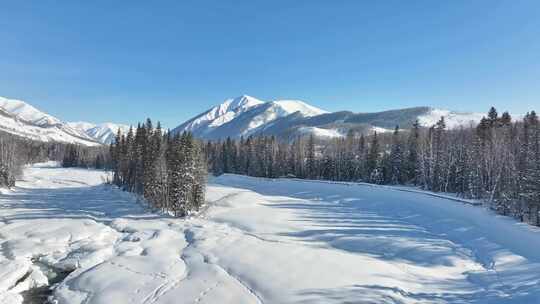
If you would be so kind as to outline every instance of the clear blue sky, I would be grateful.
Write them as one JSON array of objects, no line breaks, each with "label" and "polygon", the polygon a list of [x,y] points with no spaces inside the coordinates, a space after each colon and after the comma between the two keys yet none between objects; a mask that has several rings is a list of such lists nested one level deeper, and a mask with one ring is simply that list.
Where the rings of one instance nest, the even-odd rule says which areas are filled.
[{"label": "clear blue sky", "polygon": [[169,128],[227,98],[245,94],[268,100],[283,98],[301,99],[330,111],[345,110],[364,112],[422,105],[427,105],[465,111],[486,111],[491,105],[517,113],[540,108],[540,1],[499,0],[451,1],[271,1],[41,1],[1,1],[0,6],[0,96],[23,99],[64,120],[114,121],[128,123],[150,117],[162,120]]}]

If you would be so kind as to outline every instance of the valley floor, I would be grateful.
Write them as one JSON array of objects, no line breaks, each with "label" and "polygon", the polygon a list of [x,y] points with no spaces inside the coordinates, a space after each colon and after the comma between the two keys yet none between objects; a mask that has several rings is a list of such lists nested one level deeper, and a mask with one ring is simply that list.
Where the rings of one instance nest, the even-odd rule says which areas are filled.
[{"label": "valley floor", "polygon": [[496,215],[484,209],[442,198],[379,187],[286,180],[269,180],[227,175],[211,180],[207,192],[208,208],[198,215],[185,219],[176,219],[148,212],[129,194],[103,184],[105,173],[98,171],[56,168],[51,163],[26,168],[24,178],[13,191],[0,195],[0,303],[21,303],[25,289],[47,284],[55,274],[70,273],[56,286],[53,296],[57,303],[403,303],[540,303],[540,230]]}]

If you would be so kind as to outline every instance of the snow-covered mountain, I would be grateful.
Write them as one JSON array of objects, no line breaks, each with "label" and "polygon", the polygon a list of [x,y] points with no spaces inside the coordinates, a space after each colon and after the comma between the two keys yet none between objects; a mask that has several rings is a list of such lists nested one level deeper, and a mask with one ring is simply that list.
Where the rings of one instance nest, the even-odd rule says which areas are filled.
[{"label": "snow-covered mountain", "polygon": [[222,125],[227,123],[244,112],[255,106],[263,104],[264,102],[249,96],[245,95],[232,99],[227,99],[222,103],[191,119],[176,128],[173,131],[183,132],[188,131],[193,133],[202,134],[210,132],[213,129],[215,129]]},{"label": "snow-covered mountain", "polygon": [[236,138],[252,135],[273,135],[283,138],[291,138],[311,134],[323,138],[331,138],[345,136],[349,130],[365,134],[387,132],[392,132],[396,125],[403,129],[410,128],[417,119],[422,126],[428,127],[434,125],[441,117],[445,117],[447,127],[452,128],[478,123],[485,114],[475,113],[463,113],[428,107],[418,107],[371,113],[357,113],[346,111],[330,113],[312,106],[302,101],[292,100],[285,100],[266,102],[246,95],[230,99],[191,119],[174,129],[173,132],[191,131],[195,136],[206,139],[222,139],[227,137]]},{"label": "snow-covered mountain", "polygon": [[85,133],[63,122],[57,118],[41,111],[32,106],[24,101],[0,97],[0,131],[6,132],[34,140],[46,142],[54,142],[75,143],[88,146],[96,146],[101,144]]},{"label": "snow-covered mountain", "polygon": [[261,132],[267,126],[277,119],[285,117],[294,114],[303,117],[311,117],[326,113],[325,111],[298,100],[281,100],[268,102],[262,101],[250,96],[244,95],[239,97],[226,100],[222,103],[195,117],[182,124],[173,130],[173,133],[189,131],[198,137],[210,139],[217,139],[229,136],[237,138],[243,136],[247,136]]},{"label": "snow-covered mountain", "polygon": [[[323,138],[332,138],[345,136],[350,130],[364,134],[391,131],[397,125],[403,129],[407,129],[417,120],[425,127],[433,125],[441,116],[445,117],[447,127],[452,128],[477,122],[485,115],[477,113],[463,113],[427,107],[419,107],[371,113],[357,113],[345,111],[331,113],[297,100],[263,101],[247,95],[229,99],[173,129],[173,133],[189,131],[199,138],[210,139],[237,138],[253,135],[273,135],[283,138],[292,138],[311,134]],[[35,140],[74,143],[90,146],[111,143],[120,128],[123,134],[129,130],[129,126],[112,123],[95,124],[87,122],[76,122],[66,123],[55,117],[39,110],[24,101],[0,97],[0,130]]]},{"label": "snow-covered mountain", "polygon": [[101,143],[105,144],[109,144],[113,142],[120,128],[121,134],[126,134],[129,130],[130,126],[121,124],[109,123],[94,124],[87,122],[69,122],[68,125],[84,133],[88,136]]}]

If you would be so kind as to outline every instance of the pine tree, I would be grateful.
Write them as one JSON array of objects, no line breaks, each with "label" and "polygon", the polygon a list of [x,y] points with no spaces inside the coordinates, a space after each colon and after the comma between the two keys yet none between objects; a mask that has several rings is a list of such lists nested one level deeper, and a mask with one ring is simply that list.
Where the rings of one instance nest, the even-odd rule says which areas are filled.
[{"label": "pine tree", "polygon": [[366,143],[364,135],[362,134],[359,140],[358,147],[358,155],[356,156],[355,163],[355,171],[354,180],[366,180],[366,156]]},{"label": "pine tree", "polygon": [[306,166],[306,171],[308,180],[309,179],[313,179],[317,178],[316,170],[315,149],[315,144],[314,135],[310,134],[307,144]]},{"label": "pine tree", "polygon": [[344,173],[344,179],[348,181],[356,180],[357,169],[356,156],[357,151],[356,150],[357,146],[355,146],[355,134],[352,129],[347,132],[346,140],[345,138],[344,157],[343,163],[344,167],[343,169]]},{"label": "pine tree", "polygon": [[503,126],[509,126],[511,124],[511,120],[512,120],[510,115],[507,111],[502,114],[500,121]]},{"label": "pine tree", "polygon": [[372,135],[372,140],[369,147],[369,151],[367,155],[366,163],[367,171],[367,176],[371,179],[369,180],[373,180],[374,173],[377,169],[376,176],[376,178],[379,179],[381,173],[378,167],[379,163],[379,156],[380,150],[377,132],[374,132],[373,137]]},{"label": "pine tree", "polygon": [[420,130],[420,124],[418,120],[416,120],[409,134],[408,141],[408,149],[406,165],[406,173],[408,181],[412,182],[414,185],[418,185],[419,179],[418,181],[419,167],[418,169],[419,163],[419,153],[418,148],[419,150]]},{"label": "pine tree", "polygon": [[198,212],[205,201],[206,179],[207,169],[205,160],[200,150],[200,145],[195,140],[194,142],[193,152],[192,156],[194,165],[193,166],[193,173],[194,177],[192,191],[192,202],[190,205],[191,209]]},{"label": "pine tree", "polygon": [[434,127],[433,131],[433,145],[434,149],[433,170],[433,179],[432,190],[437,192],[445,190],[444,185],[445,185],[444,172],[446,168],[445,157],[445,149],[444,140],[446,125],[444,117],[441,117]]},{"label": "pine tree", "polygon": [[399,136],[399,128],[400,127],[396,126],[393,134],[393,138],[391,151],[390,158],[390,184],[403,184],[403,174],[402,170],[403,166],[403,154],[400,137]]},{"label": "pine tree", "polygon": [[498,114],[497,110],[493,107],[491,107],[488,113],[488,116],[489,124],[492,126],[496,125],[499,121]]},{"label": "pine tree", "polygon": [[527,129],[525,129],[527,133],[526,138],[528,142],[526,151],[524,151],[525,155],[525,173],[522,178],[523,185],[521,195],[525,200],[529,206],[530,210],[529,214],[532,219],[535,220],[536,225],[540,225],[540,144],[540,124],[536,113],[533,111],[525,117]]}]

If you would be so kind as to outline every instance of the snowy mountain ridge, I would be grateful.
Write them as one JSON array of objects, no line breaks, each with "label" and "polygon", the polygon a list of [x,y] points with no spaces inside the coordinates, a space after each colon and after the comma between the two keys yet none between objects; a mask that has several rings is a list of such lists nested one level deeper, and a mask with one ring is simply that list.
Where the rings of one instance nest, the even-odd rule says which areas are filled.
[{"label": "snowy mountain ridge", "polygon": [[242,113],[253,107],[264,103],[264,102],[255,98],[245,95],[235,98],[231,98],[201,114],[185,123],[181,131],[186,131],[195,132],[200,129],[205,127],[214,128],[218,127],[230,121]]},{"label": "snowy mountain ridge", "polygon": [[0,107],[17,118],[41,126],[48,126],[62,124],[62,122],[56,118],[39,110],[27,103],[23,101],[14,99],[9,99],[4,97],[0,97]]},{"label": "snowy mountain ridge", "polygon": [[126,125],[107,122],[107,123],[96,124],[80,121],[82,122],[69,122],[68,125],[74,128],[83,132],[90,137],[104,144],[110,144],[114,141],[119,129],[122,134],[127,134],[129,130],[130,126]]},{"label": "snowy mountain ridge", "polygon": [[0,131],[2,131],[33,140],[45,142],[53,142],[74,143],[89,146],[96,146],[101,144],[83,132],[65,123],[53,116],[43,112],[23,101],[19,100],[0,97]]},{"label": "snowy mountain ridge", "polygon": [[238,138],[253,135],[273,135],[284,138],[291,138],[312,134],[317,137],[324,138],[342,137],[350,130],[364,134],[392,132],[396,125],[403,129],[410,128],[417,119],[421,126],[428,127],[432,126],[442,117],[446,119],[446,124],[449,129],[478,123],[485,114],[477,113],[465,113],[429,107],[419,107],[393,110],[371,113],[356,113],[348,111],[336,112],[331,113],[312,106],[305,102],[297,100],[282,100],[266,102],[247,95],[243,95],[236,98],[231,98],[182,124],[173,130],[173,133],[189,131],[198,137],[206,139],[223,139],[227,137]]},{"label": "snowy mountain ridge", "polygon": [[185,122],[173,130],[173,133],[188,131],[199,137],[208,138],[220,138],[224,136],[232,136],[227,134],[234,134],[233,137],[246,136],[256,133],[261,128],[275,120],[296,113],[304,117],[310,117],[326,113],[328,112],[310,105],[302,101],[296,100],[279,100],[267,102],[258,99],[247,95],[243,95],[238,97],[227,99],[222,103],[208,110]]},{"label": "snowy mountain ridge", "polygon": [[[477,113],[464,113],[429,107],[419,107],[371,113],[356,113],[348,111],[330,112],[320,109],[300,100],[288,100],[264,101],[248,95],[244,95],[234,98],[230,98],[180,125],[171,132],[176,133],[188,131],[200,138],[209,139],[237,138],[253,135],[273,135],[283,138],[291,138],[312,134],[317,137],[326,138],[333,138],[345,136],[349,130],[364,134],[390,132],[398,125],[401,129],[408,129],[417,119],[424,128],[434,125],[441,117],[445,117],[447,128],[454,128],[478,123],[485,114]],[[88,122],[72,122],[66,123],[55,117],[39,110],[24,101],[0,97],[0,130],[35,140],[74,143],[90,146],[102,144],[110,144],[119,130],[124,134],[128,132],[130,126],[111,123],[96,124]]]}]

